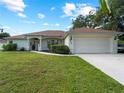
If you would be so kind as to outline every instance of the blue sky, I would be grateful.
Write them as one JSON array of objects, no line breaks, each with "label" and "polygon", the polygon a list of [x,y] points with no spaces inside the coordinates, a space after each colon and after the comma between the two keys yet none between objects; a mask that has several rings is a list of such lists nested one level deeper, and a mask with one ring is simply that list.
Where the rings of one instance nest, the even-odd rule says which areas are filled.
[{"label": "blue sky", "polygon": [[98,5],[98,0],[0,0],[0,23],[5,30],[5,31],[10,33],[11,35],[15,35],[20,34],[33,32],[37,31],[48,30],[48,29],[53,30],[55,29],[60,30],[64,30],[66,31],[70,27],[72,22],[72,18],[74,18],[80,14],[84,15],[84,16],[88,14],[90,10],[95,10],[95,6],[96,8],[99,4]]}]

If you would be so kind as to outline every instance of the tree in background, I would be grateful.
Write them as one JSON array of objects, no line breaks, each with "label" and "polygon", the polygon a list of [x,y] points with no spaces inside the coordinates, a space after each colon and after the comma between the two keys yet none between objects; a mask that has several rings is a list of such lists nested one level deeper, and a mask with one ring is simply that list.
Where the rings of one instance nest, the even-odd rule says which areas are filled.
[{"label": "tree in background", "polygon": [[94,16],[95,18],[94,14],[91,14],[90,12],[90,14],[86,16],[80,15],[74,20],[73,19],[72,25],[73,25],[72,29],[85,27],[88,28],[94,28],[95,27]]},{"label": "tree in background", "polygon": [[10,37],[10,34],[5,32],[1,32],[3,33],[0,33],[0,39],[3,39],[7,37]]},{"label": "tree in background", "polygon": [[124,11],[123,13],[124,9],[124,0],[99,0],[100,2],[101,8],[97,10],[99,11],[96,12],[96,15],[95,20],[98,26],[101,25],[102,25],[102,28],[105,29],[115,30],[120,31],[124,31],[124,20],[123,15],[124,17]]},{"label": "tree in background", "polygon": [[85,16],[80,15],[72,22],[73,26],[72,28],[74,29],[75,28],[87,27],[88,28],[101,28],[107,30],[123,31],[124,31],[124,0],[99,0],[100,6],[100,8],[97,8],[96,13],[94,14],[90,14],[89,12],[89,15]]},{"label": "tree in background", "polygon": [[73,28],[72,26],[73,29],[77,28],[86,27],[85,18],[84,16],[80,15],[74,20],[72,20],[72,22]]},{"label": "tree in background", "polygon": [[[98,8],[96,14],[93,14],[92,11],[88,14],[90,15],[85,16],[79,15],[75,20],[74,19],[72,23],[73,25],[72,29],[73,27],[73,29],[76,28],[86,27],[87,28],[96,28],[97,26],[97,28],[102,26],[103,27],[104,25],[104,29],[107,23],[107,26],[108,26],[109,23],[108,23],[110,19],[111,11],[111,9],[110,9],[108,0],[99,0],[101,7],[102,8]],[[106,28],[110,28],[111,30],[111,27],[108,27]]]},{"label": "tree in background", "polygon": [[111,8],[113,13],[113,17],[115,18],[115,22],[117,25],[117,29],[120,31],[124,31],[124,0],[112,0]]}]

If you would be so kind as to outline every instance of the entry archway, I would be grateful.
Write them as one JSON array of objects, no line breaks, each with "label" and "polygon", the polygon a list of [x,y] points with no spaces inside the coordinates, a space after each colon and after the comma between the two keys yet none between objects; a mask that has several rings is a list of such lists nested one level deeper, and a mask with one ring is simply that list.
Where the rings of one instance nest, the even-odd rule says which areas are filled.
[{"label": "entry archway", "polygon": [[30,50],[37,51],[39,50],[39,44],[40,40],[37,38],[31,38],[30,41]]}]

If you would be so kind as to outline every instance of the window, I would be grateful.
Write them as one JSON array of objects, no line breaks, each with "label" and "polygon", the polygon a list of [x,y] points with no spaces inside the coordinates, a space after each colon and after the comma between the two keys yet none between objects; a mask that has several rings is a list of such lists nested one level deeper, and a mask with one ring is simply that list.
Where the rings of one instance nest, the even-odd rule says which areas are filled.
[{"label": "window", "polygon": [[47,43],[50,44],[59,44],[59,40],[47,40]]},{"label": "window", "polygon": [[50,44],[50,40],[47,40],[47,43]]},{"label": "window", "polygon": [[55,40],[54,43],[57,44],[58,44],[58,40]]}]

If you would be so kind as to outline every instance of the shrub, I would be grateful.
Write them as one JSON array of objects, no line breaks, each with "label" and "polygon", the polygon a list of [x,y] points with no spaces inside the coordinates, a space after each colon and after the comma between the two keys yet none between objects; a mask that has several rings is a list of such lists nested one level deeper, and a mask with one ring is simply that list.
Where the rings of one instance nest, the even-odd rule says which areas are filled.
[{"label": "shrub", "polygon": [[3,45],[3,50],[6,51],[16,51],[17,49],[17,44],[16,44],[8,43],[10,44]]},{"label": "shrub", "polygon": [[12,49],[13,51],[17,50],[17,44],[12,44]]},{"label": "shrub", "polygon": [[55,44],[48,44],[49,53],[50,52],[52,52],[52,46]]},{"label": "shrub", "polygon": [[23,47],[19,50],[21,51],[25,51],[25,48]]},{"label": "shrub", "polygon": [[50,48],[51,52],[61,54],[69,54],[70,52],[70,48],[69,50],[68,46],[64,45],[51,45],[51,50]]}]

